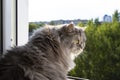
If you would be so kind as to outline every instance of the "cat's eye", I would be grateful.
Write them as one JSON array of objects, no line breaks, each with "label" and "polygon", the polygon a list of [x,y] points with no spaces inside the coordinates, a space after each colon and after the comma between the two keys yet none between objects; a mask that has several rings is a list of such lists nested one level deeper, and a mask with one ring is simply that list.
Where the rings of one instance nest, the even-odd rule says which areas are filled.
[{"label": "cat's eye", "polygon": [[75,44],[79,44],[79,40],[74,40],[73,43]]}]

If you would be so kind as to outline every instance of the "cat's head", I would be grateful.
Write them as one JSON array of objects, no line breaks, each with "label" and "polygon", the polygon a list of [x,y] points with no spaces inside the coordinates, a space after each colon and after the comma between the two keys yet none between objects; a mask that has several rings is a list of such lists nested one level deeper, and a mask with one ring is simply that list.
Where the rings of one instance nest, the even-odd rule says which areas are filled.
[{"label": "cat's head", "polygon": [[37,47],[43,52],[45,52],[49,59],[55,61],[53,60],[60,61],[60,63],[63,63],[67,70],[69,65],[70,69],[69,70],[73,68],[74,67],[74,63],[73,62],[74,58],[82,52],[85,46],[86,37],[84,31],[79,27],[75,27],[73,23],[71,23],[67,25],[62,25],[55,27],[54,27],[47,25],[49,27],[44,27],[37,30],[36,31],[31,38],[29,42],[33,45]]},{"label": "cat's head", "polygon": [[[55,27],[47,25],[47,27],[43,27],[43,28],[37,30],[32,37],[32,40],[35,44],[35,41],[37,45],[39,41],[41,43],[39,44],[44,44],[45,47],[50,50],[50,48],[56,48],[53,50],[56,50],[56,52],[59,51],[55,49],[57,48],[52,46],[53,47],[47,46],[51,44],[53,44],[51,45],[58,46],[58,45],[63,46],[60,48],[65,49],[65,52],[66,50],[68,54],[69,53],[74,60],[74,57],[81,53],[83,50],[85,46],[86,37],[84,32],[83,29],[82,29],[79,27],[74,26],[74,24],[73,23],[69,23],[71,24],[57,26]],[[48,41],[49,39],[49,43]]]},{"label": "cat's head", "polygon": [[86,37],[84,32],[83,29],[82,29],[79,27],[74,26],[74,25],[75,24],[71,23],[67,25],[64,25],[59,31],[59,35],[62,46],[63,45],[69,49],[71,56],[72,60],[73,59],[82,52],[85,46]]}]

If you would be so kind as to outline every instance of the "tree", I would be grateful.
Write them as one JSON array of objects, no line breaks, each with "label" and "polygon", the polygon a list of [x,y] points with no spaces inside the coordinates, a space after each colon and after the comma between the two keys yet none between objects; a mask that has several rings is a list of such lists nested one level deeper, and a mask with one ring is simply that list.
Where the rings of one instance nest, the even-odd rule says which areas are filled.
[{"label": "tree", "polygon": [[87,25],[90,27],[94,26],[93,25],[93,19],[92,19],[88,21]]},{"label": "tree", "polygon": [[116,10],[113,15],[112,18],[113,16],[113,22],[118,21],[119,21],[119,18],[118,13],[119,15],[118,10]]},{"label": "tree", "polygon": [[55,23],[56,22],[52,21],[48,24],[53,25],[55,25]]},{"label": "tree", "polygon": [[94,21],[94,22],[97,28],[98,25],[100,25],[99,18],[96,18]]},{"label": "tree", "polygon": [[82,77],[87,78],[91,80],[120,80],[120,48],[120,24],[118,22],[115,22],[111,23],[107,23],[99,25],[101,27],[95,27],[95,25],[93,24],[88,24],[91,26],[88,26],[85,32],[87,37],[86,46],[84,52],[75,59],[76,66],[75,67],[70,73],[69,71],[69,75],[78,77]]},{"label": "tree", "polygon": [[46,25],[42,22],[39,22],[38,26],[41,27],[45,26]]},{"label": "tree", "polygon": [[33,30],[38,28],[37,24],[36,24],[32,22],[30,23],[29,24],[29,32],[32,32]]},{"label": "tree", "polygon": [[44,26],[45,24],[42,22],[30,22],[29,25],[29,32],[31,32],[36,29]]},{"label": "tree", "polygon": [[78,24],[79,27],[84,27],[85,26],[84,23],[80,22]]}]

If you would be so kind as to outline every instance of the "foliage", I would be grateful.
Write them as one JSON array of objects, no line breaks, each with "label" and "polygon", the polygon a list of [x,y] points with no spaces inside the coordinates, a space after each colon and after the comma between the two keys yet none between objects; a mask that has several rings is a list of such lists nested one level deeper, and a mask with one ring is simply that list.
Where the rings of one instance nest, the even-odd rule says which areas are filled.
[{"label": "foliage", "polygon": [[55,25],[55,22],[54,21],[50,21],[49,25]]},{"label": "foliage", "polygon": [[98,19],[97,17],[94,21],[94,23],[96,26],[100,25],[99,17]]},{"label": "foliage", "polygon": [[79,22],[78,25],[80,27],[85,27],[85,24],[83,22]]},{"label": "foliage", "polygon": [[88,26],[85,32],[87,37],[86,46],[84,52],[75,59],[75,61],[76,65],[74,69],[69,72],[69,75],[79,77],[87,78],[91,80],[120,80],[120,23],[118,22],[106,23],[102,23],[96,27],[96,26],[93,22],[93,20],[91,20],[88,22]]},{"label": "foliage", "polygon": [[87,25],[90,27],[91,26],[92,27],[94,23],[93,24],[93,19],[92,19],[88,21]]},{"label": "foliage", "polygon": [[38,25],[38,27],[41,27],[45,26],[45,23],[41,22],[39,22]]},{"label": "foliage", "polygon": [[38,27],[37,26],[35,23],[30,23],[29,26],[29,32],[31,32]]},{"label": "foliage", "polygon": [[34,22],[30,22],[29,25],[29,32],[31,32],[36,29],[40,27],[43,27],[45,24],[41,22],[36,23]]},{"label": "foliage", "polygon": [[118,13],[119,15],[118,11],[119,10],[116,10],[113,15],[113,22],[118,21],[119,21],[119,18]]}]

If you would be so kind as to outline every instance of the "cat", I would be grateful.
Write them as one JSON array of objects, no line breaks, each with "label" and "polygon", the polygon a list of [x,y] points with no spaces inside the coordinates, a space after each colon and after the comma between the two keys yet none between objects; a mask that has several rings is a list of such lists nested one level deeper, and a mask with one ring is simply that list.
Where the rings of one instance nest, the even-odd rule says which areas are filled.
[{"label": "cat", "polygon": [[25,45],[21,46],[15,47],[7,51],[5,55],[4,54],[0,60],[0,80],[67,80],[67,74],[70,69],[74,67],[74,63],[73,60],[74,56],[75,56],[81,53],[85,46],[86,37],[84,32],[82,29],[75,27],[73,23],[69,23],[71,24],[64,25],[61,27],[44,27],[39,29],[35,31],[30,39]]}]

